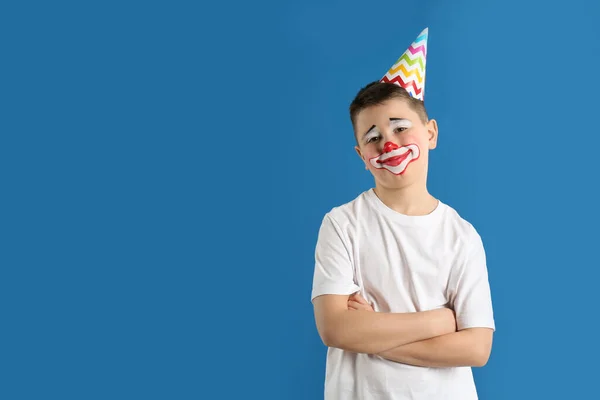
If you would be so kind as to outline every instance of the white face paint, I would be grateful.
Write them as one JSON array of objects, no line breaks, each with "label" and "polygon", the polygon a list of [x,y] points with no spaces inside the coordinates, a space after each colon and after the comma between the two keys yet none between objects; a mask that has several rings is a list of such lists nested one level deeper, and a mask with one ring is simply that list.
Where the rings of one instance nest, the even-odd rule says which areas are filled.
[{"label": "white face paint", "polygon": [[[394,174],[399,175],[403,174],[410,163],[418,159],[420,154],[420,150],[417,144],[412,144],[400,147],[392,142],[387,142],[384,147],[384,152],[376,156],[369,159],[369,163],[374,167],[378,169],[385,169]],[[411,120],[398,118],[399,119],[390,119],[390,129],[394,135],[399,134],[413,126]],[[377,127],[373,126],[364,137],[365,145],[378,142],[382,140],[383,136]]]},{"label": "white face paint", "polygon": [[[407,119],[397,118],[391,118],[389,126],[393,134],[398,134],[409,128],[413,126],[411,121]],[[381,140],[383,136],[377,127],[375,125],[364,135],[363,140],[365,144],[373,143]]]},{"label": "white face paint", "polygon": [[390,122],[390,127],[394,133],[403,131],[412,127],[412,123],[411,121],[407,119],[403,119],[399,118],[400,119],[391,119]]},{"label": "white face paint", "polygon": [[373,126],[364,137],[363,139],[365,144],[369,144],[370,143],[375,142],[381,139],[382,135],[379,130],[376,126]]},{"label": "white face paint", "polygon": [[385,169],[394,174],[399,175],[403,174],[409,164],[419,158],[420,152],[418,145],[412,144],[407,146],[399,147],[389,152],[380,154],[379,156],[371,158],[369,161],[372,166],[378,169]]}]

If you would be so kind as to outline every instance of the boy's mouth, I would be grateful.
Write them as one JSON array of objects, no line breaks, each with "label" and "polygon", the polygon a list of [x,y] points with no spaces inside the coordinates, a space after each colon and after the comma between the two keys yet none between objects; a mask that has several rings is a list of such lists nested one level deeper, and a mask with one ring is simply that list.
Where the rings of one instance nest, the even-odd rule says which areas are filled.
[{"label": "boy's mouth", "polygon": [[419,147],[415,144],[409,144],[411,145],[404,146],[387,153],[380,154],[380,155],[369,160],[372,166],[378,169],[385,169],[394,174],[399,175],[403,174],[410,163],[418,159],[420,154]]},{"label": "boy's mouth", "polygon": [[397,166],[401,163],[410,155],[411,155],[411,151],[407,149],[407,150],[404,154],[390,157],[383,159],[385,160],[378,159],[376,162],[380,164],[383,164],[391,166]]}]

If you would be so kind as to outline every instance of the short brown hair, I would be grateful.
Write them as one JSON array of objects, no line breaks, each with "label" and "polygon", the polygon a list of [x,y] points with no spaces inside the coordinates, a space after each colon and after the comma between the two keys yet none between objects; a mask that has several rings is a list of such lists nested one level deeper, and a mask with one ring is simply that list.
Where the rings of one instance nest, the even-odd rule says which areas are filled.
[{"label": "short brown hair", "polygon": [[427,123],[429,118],[425,107],[424,102],[411,96],[406,90],[397,84],[376,81],[369,84],[360,90],[350,105],[350,117],[354,128],[358,114],[365,109],[372,106],[379,105],[388,100],[395,98],[401,99],[407,102],[411,109],[417,113],[421,119],[423,123]]}]

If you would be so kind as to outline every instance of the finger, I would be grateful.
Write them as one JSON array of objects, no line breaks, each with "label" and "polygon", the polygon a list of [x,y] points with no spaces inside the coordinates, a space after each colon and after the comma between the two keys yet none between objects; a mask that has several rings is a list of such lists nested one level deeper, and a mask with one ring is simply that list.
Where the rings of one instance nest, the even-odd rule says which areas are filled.
[{"label": "finger", "polygon": [[357,310],[362,309],[363,309],[364,306],[361,304],[355,301],[349,301],[348,304],[349,307]]},{"label": "finger", "polygon": [[348,303],[349,307],[351,307],[358,310],[363,310],[368,311],[372,310],[370,306],[366,305],[353,301],[349,301]]},{"label": "finger", "polygon": [[365,305],[369,305],[369,304],[365,298],[359,293],[357,293],[354,300],[360,303]]}]

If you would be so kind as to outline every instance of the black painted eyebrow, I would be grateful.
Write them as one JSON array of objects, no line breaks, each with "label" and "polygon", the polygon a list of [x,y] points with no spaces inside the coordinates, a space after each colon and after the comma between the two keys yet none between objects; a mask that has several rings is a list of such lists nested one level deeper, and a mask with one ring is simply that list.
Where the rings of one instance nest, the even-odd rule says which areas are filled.
[{"label": "black painted eyebrow", "polygon": [[389,118],[390,121],[394,121],[405,120],[409,120],[406,118]]},{"label": "black painted eyebrow", "polygon": [[362,137],[364,138],[367,134],[369,134],[375,127],[376,129],[376,125],[372,125],[363,135]]}]

